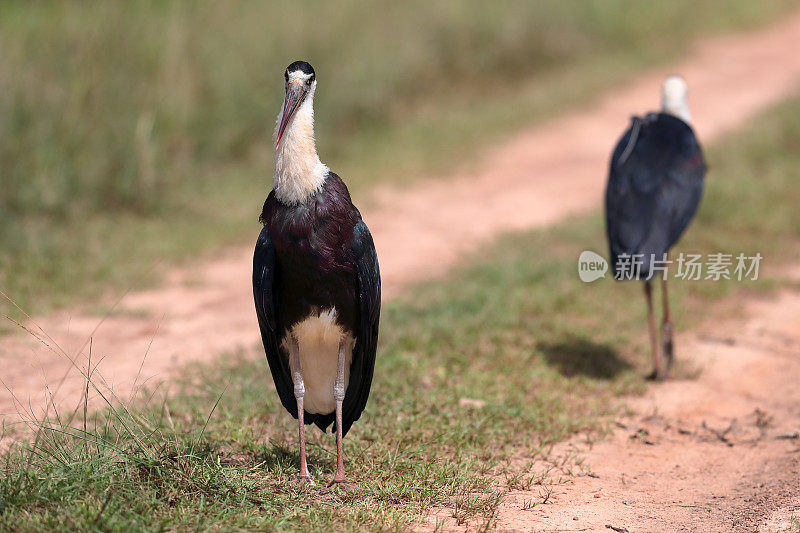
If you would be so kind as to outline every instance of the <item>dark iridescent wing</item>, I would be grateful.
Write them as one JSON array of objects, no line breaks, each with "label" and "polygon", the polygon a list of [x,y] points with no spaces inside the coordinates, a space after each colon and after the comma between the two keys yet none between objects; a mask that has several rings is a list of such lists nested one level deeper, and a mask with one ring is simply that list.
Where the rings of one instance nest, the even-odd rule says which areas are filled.
[{"label": "dark iridescent wing", "polygon": [[706,167],[700,146],[691,127],[681,120],[671,115],[660,113],[647,115],[644,119],[636,118],[618,143],[612,156],[606,195],[606,225],[610,248],[612,265],[616,265],[619,254],[643,254],[646,258],[643,273],[649,272],[649,257],[651,253],[659,257],[675,244],[695,214],[701,198]]},{"label": "dark iridescent wing", "polygon": [[282,404],[296,419],[297,415],[297,406],[294,394],[294,389],[288,362],[280,347],[280,342],[276,306],[277,296],[275,292],[278,285],[277,280],[279,276],[277,269],[276,252],[266,227],[264,227],[259,235],[255,248],[253,263],[253,290],[255,307],[263,343],[271,373]]},{"label": "dark iridescent wing", "polygon": [[343,434],[346,434],[351,426],[360,416],[365,407],[369,395],[375,362],[378,336],[381,297],[380,274],[376,251],[372,237],[365,223],[360,220],[354,228],[353,249],[356,267],[357,294],[359,309],[359,322],[350,370],[349,382],[343,406]]}]

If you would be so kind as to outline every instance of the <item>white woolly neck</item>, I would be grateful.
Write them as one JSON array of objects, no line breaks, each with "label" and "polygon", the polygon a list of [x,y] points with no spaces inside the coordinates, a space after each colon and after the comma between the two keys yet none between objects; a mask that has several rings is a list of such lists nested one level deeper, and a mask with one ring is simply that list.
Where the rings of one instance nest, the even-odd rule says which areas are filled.
[{"label": "white woolly neck", "polygon": [[[329,170],[320,160],[316,151],[313,118],[313,99],[316,83],[315,81],[305,99],[287,125],[282,138],[276,149],[275,158],[274,187],[276,198],[282,203],[289,205],[303,204],[323,186]],[[277,138],[278,130],[284,111],[283,107],[278,115],[274,138]]]},{"label": "white woolly neck", "polygon": [[686,123],[691,125],[692,119],[688,104],[688,89],[685,80],[678,76],[670,76],[664,81],[662,92],[662,111],[682,119]]}]

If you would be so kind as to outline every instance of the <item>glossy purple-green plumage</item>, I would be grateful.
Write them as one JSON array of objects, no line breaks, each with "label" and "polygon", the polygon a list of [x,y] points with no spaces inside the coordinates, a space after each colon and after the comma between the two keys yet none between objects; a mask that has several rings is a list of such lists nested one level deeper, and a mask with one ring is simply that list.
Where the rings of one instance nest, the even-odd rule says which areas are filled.
[{"label": "glossy purple-green plumage", "polygon": [[651,113],[643,118],[634,117],[631,126],[620,139],[612,155],[606,194],[606,226],[610,249],[611,266],[617,278],[625,278],[619,270],[621,262],[617,259],[623,254],[644,256],[638,279],[648,279],[651,275],[651,253],[658,260],[675,244],[690,222],[700,203],[706,166],[700,146],[691,127],[679,118],[665,113]]},{"label": "glossy purple-green plumage", "polygon": [[[255,304],[265,350],[277,391],[285,408],[296,418],[297,408],[287,354],[280,342],[293,325],[307,317],[313,312],[332,308],[336,308],[336,322],[356,339],[343,408],[343,431],[344,435],[364,409],[370,390],[376,351],[380,306],[380,277],[377,258],[372,238],[357,209],[352,203],[346,186],[336,174],[329,173],[322,187],[303,204],[292,206],[277,201],[274,191],[267,197],[260,219],[264,225],[255,247],[253,279]],[[305,423],[314,423],[324,430],[334,421],[334,413],[320,414],[304,412]]]}]

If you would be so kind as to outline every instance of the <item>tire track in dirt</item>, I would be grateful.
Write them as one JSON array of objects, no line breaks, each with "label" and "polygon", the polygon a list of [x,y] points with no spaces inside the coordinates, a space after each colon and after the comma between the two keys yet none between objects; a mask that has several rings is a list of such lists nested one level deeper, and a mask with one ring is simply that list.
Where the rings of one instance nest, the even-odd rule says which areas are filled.
[{"label": "tire track in dirt", "polygon": [[[608,156],[629,115],[657,107],[660,83],[665,73],[680,72],[690,82],[690,98],[698,133],[706,143],[793,91],[800,81],[800,11],[772,27],[753,32],[706,41],[695,48],[687,61],[650,73],[583,108],[517,135],[513,140],[487,152],[473,172],[430,181],[406,189],[380,188],[364,217],[373,232],[380,257],[386,298],[391,298],[409,284],[443,274],[462,257],[501,232],[545,226],[576,213],[599,208]],[[259,339],[250,289],[251,248],[227,250],[221,258],[194,269],[173,271],[160,288],[128,294],[98,328],[102,315],[62,312],[28,323],[30,330],[47,332],[82,368],[86,364],[86,340],[92,335],[94,359],[108,384],[121,396],[129,395],[141,366],[141,381],[163,380],[188,361],[209,360],[223,352],[254,345]],[[71,365],[28,334],[0,338],[0,363],[3,367],[3,381],[26,407],[46,404],[45,382],[54,387]],[[61,402],[78,403],[84,384],[74,369],[57,394]],[[19,408],[8,391],[0,392],[0,413],[13,416]]]}]

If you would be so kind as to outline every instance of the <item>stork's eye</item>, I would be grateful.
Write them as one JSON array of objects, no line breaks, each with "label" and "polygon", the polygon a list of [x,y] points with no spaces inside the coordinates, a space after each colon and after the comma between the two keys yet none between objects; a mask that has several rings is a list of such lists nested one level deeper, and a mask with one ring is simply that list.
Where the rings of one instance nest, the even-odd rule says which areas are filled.
[{"label": "stork's eye", "polygon": [[314,76],[311,76],[311,77],[307,79],[306,83],[309,87],[311,85],[314,80]]}]

